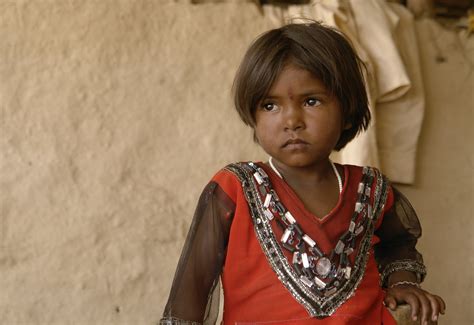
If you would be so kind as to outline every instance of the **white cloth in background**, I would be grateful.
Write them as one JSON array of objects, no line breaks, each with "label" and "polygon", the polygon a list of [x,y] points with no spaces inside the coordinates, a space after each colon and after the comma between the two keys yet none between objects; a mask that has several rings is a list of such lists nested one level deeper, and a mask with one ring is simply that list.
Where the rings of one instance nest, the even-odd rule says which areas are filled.
[{"label": "white cloth in background", "polygon": [[395,100],[407,92],[410,87],[410,81],[396,43],[394,39],[396,29],[399,24],[399,17],[390,8],[388,4],[383,0],[350,0],[352,11],[358,32],[360,42],[367,51],[375,69],[375,77],[377,88],[377,103],[385,102]]},{"label": "white cloth in background", "polygon": [[287,23],[292,18],[310,18],[337,28],[346,34],[351,41],[356,51],[367,67],[367,87],[373,122],[367,131],[359,135],[340,152],[332,154],[332,158],[341,163],[379,167],[393,182],[404,183],[413,183],[415,174],[416,149],[424,112],[424,96],[418,54],[417,42],[413,24],[413,18],[409,11],[399,4],[387,3],[383,0],[319,0],[307,5],[295,5],[279,12],[279,18],[282,24]]},{"label": "white cloth in background", "polygon": [[360,42],[369,55],[374,65],[377,88],[376,106],[377,118],[376,124],[378,151],[382,171],[394,182],[410,184],[414,182],[415,172],[417,143],[421,129],[424,112],[424,94],[419,59],[419,55],[412,14],[400,4],[388,3],[383,0],[351,0],[351,6],[358,31]]},{"label": "white cloth in background", "polygon": [[390,2],[389,7],[399,16],[399,21],[394,38],[406,71],[411,82],[411,86],[404,95],[394,100],[377,103],[378,120],[376,125],[377,129],[379,155],[382,169],[392,181],[401,183],[410,184],[415,181],[416,156],[418,141],[421,130],[424,114],[425,105],[424,90],[418,46],[413,15],[404,6]]}]

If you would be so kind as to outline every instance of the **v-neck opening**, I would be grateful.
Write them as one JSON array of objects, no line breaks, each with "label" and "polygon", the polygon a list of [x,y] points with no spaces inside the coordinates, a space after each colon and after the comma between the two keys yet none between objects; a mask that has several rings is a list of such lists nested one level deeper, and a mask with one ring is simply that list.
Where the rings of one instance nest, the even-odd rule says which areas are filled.
[{"label": "v-neck opening", "polygon": [[270,176],[272,183],[277,182],[281,183],[281,188],[286,191],[291,200],[295,201],[295,205],[301,213],[305,214],[309,219],[318,223],[319,224],[323,224],[325,223],[340,210],[343,204],[343,198],[346,191],[347,186],[349,177],[349,169],[346,165],[342,165],[344,173],[344,180],[342,190],[339,194],[337,203],[326,215],[320,218],[309,210],[301,199],[296,193],[292,187],[283,179],[269,166],[262,162],[260,164],[264,167],[266,172]]}]

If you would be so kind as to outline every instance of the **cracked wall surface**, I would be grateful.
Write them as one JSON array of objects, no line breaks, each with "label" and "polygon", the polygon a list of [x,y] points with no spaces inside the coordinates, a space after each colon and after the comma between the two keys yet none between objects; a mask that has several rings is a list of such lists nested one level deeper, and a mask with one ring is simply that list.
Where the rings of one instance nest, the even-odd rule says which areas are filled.
[{"label": "cracked wall surface", "polygon": [[[246,47],[259,34],[275,25],[253,4],[242,1],[193,5],[183,1],[113,0],[51,0],[19,1],[0,0],[0,324],[151,324],[159,319],[167,297],[177,260],[200,192],[215,172],[229,162],[241,160],[263,160],[267,157],[252,141],[251,131],[240,122],[232,107],[230,91],[234,73]],[[472,300],[472,227],[472,150],[460,143],[473,135],[466,114],[472,118],[472,93],[467,90],[473,76],[465,73],[467,83],[457,85],[456,95],[444,88],[443,77],[456,82],[459,71],[465,71],[465,58],[449,45],[456,35],[443,30],[446,60],[445,66],[430,62],[434,57],[427,39],[422,52],[425,71],[430,78],[427,122],[421,138],[419,177],[415,186],[403,188],[419,211],[426,232],[420,244],[431,273],[427,279],[427,287],[443,295],[448,303],[448,314],[440,324],[472,324],[473,315],[467,311]],[[454,105],[458,114],[447,114],[445,105]],[[430,22],[420,22],[420,35],[426,32]],[[460,259],[466,263],[454,273],[452,265],[459,265]],[[439,237],[450,239],[440,244]]]}]

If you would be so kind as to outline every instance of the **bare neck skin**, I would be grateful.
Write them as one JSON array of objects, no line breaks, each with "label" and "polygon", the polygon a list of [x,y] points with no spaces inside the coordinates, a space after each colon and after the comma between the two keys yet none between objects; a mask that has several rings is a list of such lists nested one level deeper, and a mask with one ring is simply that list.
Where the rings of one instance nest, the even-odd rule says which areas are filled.
[{"label": "bare neck skin", "polygon": [[[337,178],[328,159],[318,164],[302,167],[289,167],[281,165],[274,161],[275,166],[279,171],[288,185],[290,186],[303,203],[307,210],[320,219],[324,218],[336,205],[339,199],[339,191]],[[338,173],[342,174],[340,168]]]}]

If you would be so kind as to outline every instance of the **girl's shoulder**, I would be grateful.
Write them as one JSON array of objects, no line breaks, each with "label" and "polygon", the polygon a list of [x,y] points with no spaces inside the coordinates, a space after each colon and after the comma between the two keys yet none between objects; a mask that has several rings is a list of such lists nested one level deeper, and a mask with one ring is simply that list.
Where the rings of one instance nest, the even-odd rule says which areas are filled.
[{"label": "girl's shoulder", "polygon": [[242,174],[245,170],[249,170],[249,164],[258,165],[262,164],[261,162],[245,161],[240,161],[242,162],[237,162],[231,163],[218,170],[213,177],[213,180],[235,181],[239,182],[239,174]]},{"label": "girl's shoulder", "polygon": [[347,168],[353,171],[357,171],[361,172],[365,169],[364,168],[368,169],[367,168],[374,170],[378,170],[377,168],[370,166],[364,166],[348,164],[340,164],[345,168]]},{"label": "girl's shoulder", "polygon": [[[364,172],[371,176],[368,178],[370,183],[371,191],[372,203],[375,204],[374,200],[376,200],[383,211],[383,214],[391,208],[394,202],[394,196],[393,189],[392,185],[390,181],[378,168],[369,166],[342,165],[350,171],[348,173],[354,184],[359,182],[363,178]],[[382,218],[379,218],[376,228],[380,225]],[[378,198],[376,194],[380,195]]]},{"label": "girl's shoulder", "polygon": [[370,171],[371,174],[378,175],[382,177],[386,180],[388,181],[387,177],[381,172],[378,168],[370,166],[363,166],[347,164],[341,164],[345,171],[349,174],[351,178],[358,178],[367,171]]},{"label": "girl's shoulder", "polygon": [[234,162],[236,163],[231,163],[225,166],[216,172],[212,178],[211,182],[217,183],[230,197],[235,198],[238,192],[242,190],[242,185],[241,181],[238,176],[239,170],[243,170],[248,162]]},{"label": "girl's shoulder", "polygon": [[364,179],[370,182],[369,186],[371,186],[373,191],[377,191],[378,192],[382,190],[388,194],[386,195],[387,201],[387,206],[391,206],[393,199],[393,193],[392,185],[390,181],[378,168],[369,166],[363,166],[344,164],[343,167],[345,171],[345,176],[349,178],[349,182],[354,186],[358,186],[359,182],[361,182],[364,178],[364,174],[370,175]]}]

